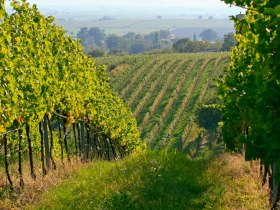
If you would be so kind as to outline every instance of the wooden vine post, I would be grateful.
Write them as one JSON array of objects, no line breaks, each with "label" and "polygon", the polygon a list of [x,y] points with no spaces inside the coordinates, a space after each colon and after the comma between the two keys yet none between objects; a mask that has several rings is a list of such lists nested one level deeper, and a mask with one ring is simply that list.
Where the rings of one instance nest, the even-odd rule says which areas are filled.
[{"label": "wooden vine post", "polygon": [[23,131],[21,127],[18,131],[19,137],[18,152],[18,159],[19,157],[18,161],[19,159],[18,166],[19,166],[18,169],[20,181],[20,187],[23,188],[24,184],[23,178],[22,167],[22,154],[23,150],[22,152],[23,148],[22,147]]},{"label": "wooden vine post", "polygon": [[43,124],[43,129],[44,143],[45,155],[46,161],[46,165],[49,170],[50,168],[50,149],[49,142],[48,127],[48,120],[46,115],[45,114],[43,121],[42,120]]},{"label": "wooden vine post", "polygon": [[29,156],[30,170],[31,177],[34,179],[36,179],[36,176],[34,170],[34,166],[33,153],[32,142],[30,136],[30,128],[29,124],[26,124],[26,133],[28,144],[28,152]]},{"label": "wooden vine post", "polygon": [[86,161],[86,146],[85,131],[85,122],[83,121],[80,122],[81,128],[81,147],[82,161]]},{"label": "wooden vine post", "polygon": [[8,145],[8,138],[6,133],[4,136],[4,147],[5,163],[5,169],[7,178],[11,187],[13,188],[13,184],[9,171],[9,160]]}]

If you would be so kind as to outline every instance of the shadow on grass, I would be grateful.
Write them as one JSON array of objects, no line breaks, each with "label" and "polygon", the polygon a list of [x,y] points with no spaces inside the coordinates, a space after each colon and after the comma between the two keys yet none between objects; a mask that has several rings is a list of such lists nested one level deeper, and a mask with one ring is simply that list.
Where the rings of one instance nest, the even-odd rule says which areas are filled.
[{"label": "shadow on grass", "polygon": [[151,162],[146,162],[138,172],[140,177],[139,182],[135,185],[128,186],[121,191],[122,192],[113,193],[109,202],[111,207],[117,209],[202,209],[204,205],[202,198],[201,200],[202,195],[209,187],[207,183],[203,182],[203,173],[206,168],[206,160],[198,160],[192,161],[181,155],[177,155],[171,156],[170,154],[166,156],[161,156],[161,158],[157,158],[152,155],[147,159]]},{"label": "shadow on grass", "polygon": [[208,169],[209,160],[203,159],[191,160],[182,154],[178,154],[156,151],[158,152],[147,152],[129,157],[116,163],[98,163],[94,165],[86,170],[82,170],[72,177],[43,196],[43,199],[37,204],[36,209],[63,209],[67,208],[74,209],[203,209],[205,205],[205,200],[203,200],[203,194],[209,189],[210,185],[205,178],[204,172]]}]

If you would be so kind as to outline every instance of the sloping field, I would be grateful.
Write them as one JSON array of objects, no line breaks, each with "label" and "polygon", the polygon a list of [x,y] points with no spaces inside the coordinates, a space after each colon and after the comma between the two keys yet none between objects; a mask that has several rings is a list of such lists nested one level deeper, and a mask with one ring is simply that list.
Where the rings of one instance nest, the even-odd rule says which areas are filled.
[{"label": "sloping field", "polygon": [[[188,157],[185,153],[162,150],[148,150],[135,153],[118,161],[106,162],[95,159],[90,164],[72,163],[64,165],[65,169],[61,174],[56,172],[49,175],[35,184],[31,183],[26,185],[25,193],[15,196],[8,191],[3,191],[5,199],[0,200],[0,208],[8,209],[12,208],[39,209],[269,209],[269,203],[267,186],[261,187],[258,162],[245,163],[242,156],[225,153],[215,156],[207,156],[192,159],[202,151],[212,151],[217,141],[215,119],[215,113],[211,110],[200,107],[204,103],[210,103],[215,101],[216,91],[212,79],[223,73],[222,69],[229,61],[228,54],[219,53],[213,54],[197,54],[145,55],[129,57],[108,57],[97,60],[97,64],[107,63],[107,70],[111,76],[111,85],[133,110],[143,137],[149,144],[153,148],[169,147],[186,151],[189,155]],[[41,186],[43,182],[48,184],[45,189]]]},{"label": "sloping field", "polygon": [[[137,120],[138,126],[142,134],[142,138],[146,140],[152,148],[173,147],[180,149],[185,149],[194,155],[198,149],[212,139],[215,132],[216,127],[206,128],[197,125],[203,124],[198,121],[196,116],[203,103],[213,103],[217,98],[215,92],[216,90],[213,84],[213,78],[222,74],[224,66],[229,63],[229,57],[227,53],[200,53],[196,54],[180,54],[150,55],[107,57],[98,59],[97,64],[106,63],[108,66],[107,70],[111,77],[111,84],[113,88],[131,108]],[[212,121],[214,116],[210,112],[209,121]],[[212,137],[209,137],[208,133],[213,133]]]}]

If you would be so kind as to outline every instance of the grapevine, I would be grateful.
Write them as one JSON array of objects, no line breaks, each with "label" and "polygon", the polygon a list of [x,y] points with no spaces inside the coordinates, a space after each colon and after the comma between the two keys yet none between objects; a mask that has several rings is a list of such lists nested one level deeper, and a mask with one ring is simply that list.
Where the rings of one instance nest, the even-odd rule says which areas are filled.
[{"label": "grapevine", "polygon": [[167,131],[166,132],[171,138],[172,134],[172,133],[181,117],[181,116],[187,105],[189,101],[193,91],[195,89],[197,82],[198,81],[206,66],[213,58],[209,58],[207,59],[206,59],[200,68],[195,78],[194,79],[192,84],[187,94],[179,108],[176,113],[175,117],[171,123],[168,127]]},{"label": "grapevine", "polygon": [[271,168],[270,185],[272,192],[272,208],[276,208],[277,203],[280,199],[280,167],[279,156],[280,150],[279,146],[280,116],[280,103],[279,96],[280,90],[279,57],[279,29],[280,7],[279,1],[272,1],[268,0],[258,1],[234,0],[224,0],[226,3],[247,8],[245,18],[239,19],[232,17],[235,22],[237,45],[231,51],[231,63],[227,70],[227,74],[218,82],[219,89],[219,93],[223,100],[222,109],[223,121],[222,134],[227,147],[232,150],[240,152],[244,151],[246,160],[252,160],[259,159],[265,169],[263,176],[264,181]]},{"label": "grapevine", "polygon": [[[83,49],[79,42],[67,36],[62,28],[55,25],[53,17],[45,17],[38,10],[36,5],[30,6],[25,0],[17,1],[11,0],[11,6],[14,13],[8,14],[5,9],[4,1],[0,1],[0,108],[0,133],[5,145],[5,154],[6,174],[12,186],[12,179],[9,173],[9,145],[13,143],[8,134],[19,131],[19,165],[20,183],[23,188],[22,170],[21,166],[22,158],[22,141],[28,139],[28,146],[31,176],[35,179],[34,164],[34,146],[40,147],[42,171],[45,175],[52,165],[55,169],[55,163],[53,157],[53,135],[58,134],[61,147],[61,160],[63,161],[64,149],[70,162],[69,140],[67,137],[70,131],[71,124],[79,124],[81,144],[81,153],[83,160],[88,159],[88,151],[85,147],[84,142],[91,143],[92,137],[88,132],[98,131],[95,137],[105,141],[109,140],[114,158],[118,155],[115,148],[122,147],[125,153],[129,153],[141,148],[143,144],[136,123],[129,108],[111,91],[105,71],[105,66],[96,67],[94,61],[83,54]],[[36,146],[29,132],[39,133],[41,141]],[[51,123],[57,123],[57,132],[52,128]],[[26,126],[26,135],[21,131]],[[56,118],[52,118],[56,113],[60,115]]]},{"label": "grapevine", "polygon": [[137,106],[133,112],[133,116],[136,117],[140,112],[144,106],[147,101],[150,97],[163,77],[167,72],[169,68],[177,62],[179,61],[172,61],[174,62],[169,62],[169,63],[165,65],[164,70],[160,72],[160,74],[157,78],[157,79],[153,81],[149,89],[149,90],[140,101]]},{"label": "grapevine", "polygon": [[142,90],[146,83],[150,82],[149,81],[152,77],[157,71],[159,69],[156,67],[161,66],[166,64],[166,60],[165,63],[162,59],[162,61],[157,63],[158,62],[155,62],[151,65],[153,66],[151,69],[151,66],[148,72],[145,76],[140,83],[132,93],[128,99],[128,101],[127,99],[129,105],[131,105],[135,100],[139,94]]}]

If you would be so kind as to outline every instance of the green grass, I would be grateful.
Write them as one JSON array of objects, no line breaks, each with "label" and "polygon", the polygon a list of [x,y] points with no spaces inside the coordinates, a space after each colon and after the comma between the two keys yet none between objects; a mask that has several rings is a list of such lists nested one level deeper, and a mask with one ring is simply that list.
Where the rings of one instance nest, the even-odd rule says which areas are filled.
[{"label": "green grass", "polygon": [[[179,209],[232,209],[235,207],[245,209],[263,209],[267,208],[268,203],[265,191],[260,190],[260,183],[256,177],[252,177],[249,165],[241,161],[240,157],[225,155],[219,158],[203,158],[192,160],[184,155],[179,153],[169,153],[164,151],[158,152],[148,152],[133,155],[117,162],[97,162],[89,164],[86,168],[79,170],[71,175],[71,177],[41,196],[40,200],[32,207],[27,207],[27,209],[170,209],[174,210]],[[229,167],[229,160],[233,166]],[[231,186],[235,186],[239,183],[238,188]],[[251,190],[246,190],[247,186]]]}]

